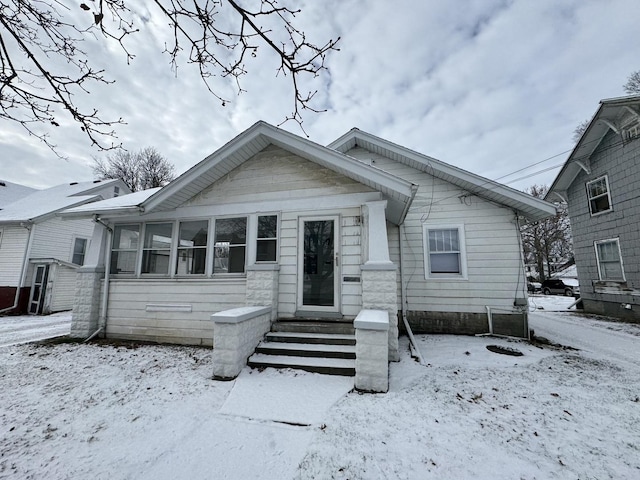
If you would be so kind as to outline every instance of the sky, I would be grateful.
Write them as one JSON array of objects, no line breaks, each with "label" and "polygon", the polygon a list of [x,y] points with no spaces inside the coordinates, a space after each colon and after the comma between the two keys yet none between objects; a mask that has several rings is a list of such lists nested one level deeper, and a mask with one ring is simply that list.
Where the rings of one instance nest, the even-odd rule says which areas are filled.
[{"label": "sky", "polygon": [[[308,0],[294,3],[303,9],[294,22],[317,45],[340,36],[339,51],[329,53],[326,64],[329,69],[316,78],[305,80],[301,88],[318,90],[313,105],[324,113],[303,113],[303,130],[293,121],[280,127],[325,146],[354,127],[522,191],[533,184],[550,184],[573,146],[573,132],[577,125],[594,114],[601,99],[626,95],[622,87],[632,71],[640,70],[638,24],[640,4],[637,0],[473,0],[443,1]],[[214,90],[229,101],[224,105],[208,92],[194,67],[183,58],[173,72],[167,55],[162,53],[171,31],[152,3],[128,1],[140,30],[125,43],[135,57],[130,63],[117,43],[99,37],[83,42],[91,62],[115,83],[108,85],[88,85],[88,95],[75,95],[79,104],[98,109],[102,118],[122,118],[125,124],[116,126],[117,142],[132,153],[148,146],[156,148],[181,174],[259,120],[278,125],[293,111],[293,93],[289,77],[277,75],[278,60],[265,46],[258,49],[257,58],[248,58],[240,96],[231,80],[212,78]],[[42,189],[65,182],[93,180],[93,157],[104,159],[109,153],[98,150],[68,117],[60,116],[59,127],[40,125],[65,158],[56,157],[47,147],[16,124],[0,118],[0,179]],[[90,24],[91,17],[77,8],[78,2],[67,2],[70,16],[79,25]],[[235,20],[224,11],[220,22]]]}]

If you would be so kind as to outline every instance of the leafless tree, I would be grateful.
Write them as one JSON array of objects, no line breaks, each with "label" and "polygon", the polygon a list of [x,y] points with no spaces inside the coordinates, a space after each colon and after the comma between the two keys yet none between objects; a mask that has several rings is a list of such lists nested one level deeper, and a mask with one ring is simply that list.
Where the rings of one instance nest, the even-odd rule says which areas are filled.
[{"label": "leafless tree", "polygon": [[121,179],[133,192],[166,185],[175,178],[174,173],[174,166],[153,147],[147,147],[136,153],[131,153],[121,149],[115,151],[107,156],[105,161],[94,157],[93,171],[99,179]]},{"label": "leafless tree", "polygon": [[628,76],[627,83],[622,87],[628,95],[636,94],[640,94],[640,70],[633,72]]},{"label": "leafless tree", "polygon": [[[572,237],[567,208],[565,204],[557,204],[558,212],[555,216],[533,223],[522,225],[521,230],[525,262],[535,264],[541,281],[545,280],[547,273],[553,273],[555,262],[565,262],[573,257]],[[544,198],[548,191],[548,186],[533,185],[526,192],[537,198]]]},{"label": "leafless tree", "polygon": [[[129,37],[139,31],[138,25],[147,21],[140,7],[129,9],[127,0],[80,0],[76,3],[65,0],[0,0],[0,118],[18,123],[56,152],[55,146],[47,133],[36,127],[40,124],[58,126],[65,115],[77,122],[92,144],[103,150],[116,148],[114,127],[123,119],[103,119],[96,108],[85,108],[81,106],[92,85],[113,83],[105,76],[106,71],[92,67],[92,60],[82,47],[85,40],[101,40],[118,44],[129,62],[135,58],[128,47]],[[207,89],[224,105],[229,102],[210,81],[214,76],[233,80],[238,93],[242,92],[241,79],[246,74],[245,61],[247,57],[255,57],[261,46],[279,57],[279,67],[275,73],[290,77],[293,91],[293,110],[283,121],[292,120],[302,124],[302,110],[319,111],[311,103],[316,92],[301,90],[300,81],[303,76],[317,77],[325,67],[326,55],[335,48],[339,38],[318,45],[308,40],[303,32],[294,25],[295,16],[301,11],[280,5],[277,0],[253,0],[254,7],[244,7],[235,0],[155,0],[151,2],[168,23],[172,41],[164,47],[174,69],[182,58],[196,66]]]},{"label": "leafless tree", "polygon": [[587,119],[582,122],[574,129],[573,140],[576,144],[579,141],[586,129],[590,122],[591,121]]}]

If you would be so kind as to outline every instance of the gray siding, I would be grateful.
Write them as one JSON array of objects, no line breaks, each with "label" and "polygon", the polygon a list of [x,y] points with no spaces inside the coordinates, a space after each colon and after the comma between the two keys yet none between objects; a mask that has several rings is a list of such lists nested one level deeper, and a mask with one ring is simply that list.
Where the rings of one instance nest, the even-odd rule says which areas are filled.
[{"label": "gray siding", "polygon": [[[581,171],[568,190],[568,203],[574,243],[574,251],[582,295],[590,311],[625,316],[638,317],[638,312],[621,310],[620,305],[624,303],[640,304],[637,294],[640,289],[640,170],[639,166],[640,152],[640,139],[623,144],[620,136],[610,130],[589,159],[591,174]],[[635,291],[635,295],[621,291],[617,294],[609,293],[597,293],[594,284],[599,278],[594,242],[617,237],[619,239],[627,284],[626,287]],[[586,187],[586,183],[604,175],[608,176],[613,211],[594,216],[590,215]],[[598,305],[602,302],[612,302],[614,307]]]}]

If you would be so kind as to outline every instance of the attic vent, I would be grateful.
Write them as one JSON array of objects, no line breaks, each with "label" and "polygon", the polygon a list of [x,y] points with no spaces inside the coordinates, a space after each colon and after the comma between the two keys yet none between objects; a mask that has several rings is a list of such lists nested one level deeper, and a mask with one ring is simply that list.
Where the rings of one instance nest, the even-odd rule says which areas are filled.
[{"label": "attic vent", "polygon": [[6,183],[1,181],[0,182],[0,186],[6,186]]},{"label": "attic vent", "polygon": [[72,182],[68,185],[74,186],[72,185],[76,185],[79,183],[77,182]]},{"label": "attic vent", "polygon": [[102,181],[100,180],[94,180],[93,182],[94,184],[99,183]]},{"label": "attic vent", "polygon": [[625,141],[630,141],[636,138],[640,137],[640,126],[639,122],[634,124],[624,129],[624,137]]}]

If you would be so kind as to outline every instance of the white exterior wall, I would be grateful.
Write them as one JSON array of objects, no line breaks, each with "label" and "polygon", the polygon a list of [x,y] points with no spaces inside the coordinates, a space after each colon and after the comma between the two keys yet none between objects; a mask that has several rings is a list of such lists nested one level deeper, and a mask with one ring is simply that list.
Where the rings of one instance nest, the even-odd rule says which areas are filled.
[{"label": "white exterior wall", "polygon": [[18,226],[0,226],[2,233],[2,237],[0,247],[0,286],[4,286],[17,287],[19,282],[28,240],[29,232],[26,228]]},{"label": "white exterior wall", "polygon": [[[509,209],[486,201],[473,195],[462,199],[458,196],[469,193],[457,187],[420,171],[360,148],[351,149],[347,154],[356,158],[371,159],[374,166],[419,185],[418,192],[404,222],[406,237],[404,241],[405,269],[403,273],[407,287],[408,311],[458,312],[485,314],[487,305],[512,310],[515,296],[524,297],[526,288],[522,266],[519,236],[514,212]],[[425,279],[423,235],[424,223],[432,225],[463,225],[465,233],[467,272],[467,279]],[[399,257],[398,230],[393,226],[388,227],[391,260],[398,265]],[[400,304],[400,286],[398,284],[398,300]],[[520,291],[516,293],[519,278]]]},{"label": "white exterior wall", "polygon": [[30,258],[54,258],[71,263],[73,250],[74,238],[78,237],[87,239],[87,251],[88,249],[88,243],[92,237],[94,224],[90,219],[76,220],[63,220],[56,217],[47,220],[37,225],[32,243]]},{"label": "white exterior wall", "polygon": [[64,265],[57,265],[56,268],[55,279],[52,285],[51,300],[49,307],[50,313],[70,310],[73,308],[76,282],[77,270]]},{"label": "white exterior wall", "polygon": [[108,308],[107,337],[135,339],[165,343],[177,343],[197,345],[213,345],[213,324],[210,318],[211,314],[245,305],[246,297],[246,279],[213,280],[126,279],[111,279]]}]

